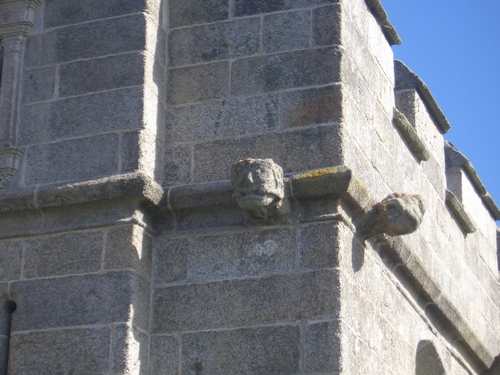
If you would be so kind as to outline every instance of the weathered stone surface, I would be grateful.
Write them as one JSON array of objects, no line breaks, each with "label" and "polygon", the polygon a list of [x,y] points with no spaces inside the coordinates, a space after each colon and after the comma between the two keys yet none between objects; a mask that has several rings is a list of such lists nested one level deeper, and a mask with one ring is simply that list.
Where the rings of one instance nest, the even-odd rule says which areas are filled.
[{"label": "weathered stone surface", "polygon": [[149,336],[135,327],[128,325],[118,325],[113,332],[112,347],[112,364],[111,368],[114,374],[127,374],[148,375],[149,373],[148,363],[149,349]]},{"label": "weathered stone surface", "polygon": [[[147,151],[149,151],[155,155],[156,148],[151,147],[145,151],[143,147],[145,138],[148,136],[148,132],[144,130],[134,131],[123,133],[121,135],[120,163],[119,170],[123,173],[141,171],[147,172],[148,171],[141,162],[141,158]],[[156,163],[152,162],[154,167]],[[153,145],[157,142],[153,141]]]},{"label": "weathered stone surface", "polygon": [[76,375],[103,374],[107,373],[109,369],[110,342],[111,336],[109,328],[88,328],[84,329],[73,329],[57,331],[48,331],[12,334],[10,345],[9,374],[19,375],[40,374],[72,374]]},{"label": "weathered stone surface", "polygon": [[291,91],[281,95],[282,114],[282,126],[286,128],[303,126],[336,122],[341,122],[343,113],[342,108],[342,91],[340,85],[331,85],[325,87]]},{"label": "weathered stone surface", "polygon": [[96,59],[80,61],[62,65],[59,71],[59,97],[71,96],[129,86],[141,85],[144,81],[145,67],[145,57],[139,53],[125,54]]},{"label": "weathered stone surface", "polygon": [[198,237],[191,241],[191,250],[189,254],[189,265],[188,272],[190,280],[210,280],[236,278],[261,275],[272,273],[285,273],[292,272],[295,267],[296,244],[295,231],[290,229],[280,229],[278,230],[249,232],[249,233],[222,234]]},{"label": "weathered stone surface", "polygon": [[168,146],[165,148],[164,161],[164,165],[163,186],[170,186],[186,184],[190,183],[192,179],[192,157],[193,151],[191,146],[187,145],[182,145],[178,146]]},{"label": "weathered stone surface", "polygon": [[48,2],[45,8],[45,27],[49,28],[59,26],[95,20],[104,18],[108,18],[147,11],[151,11],[159,6],[157,1],[153,0],[112,0],[90,4],[84,0],[53,0]]},{"label": "weathered stone surface", "polygon": [[214,206],[225,206],[229,204],[237,208],[236,202],[231,202],[232,196],[234,191],[230,181],[225,181],[213,182],[215,183],[202,184],[174,187],[169,190],[169,206],[173,211],[177,211],[185,209],[210,208]]},{"label": "weathered stone surface", "polygon": [[311,21],[310,10],[305,11],[298,11],[282,13],[278,13],[264,17],[263,26],[263,33],[262,40],[264,52],[270,53],[273,52],[288,51],[298,49],[303,49],[309,47],[311,36]]},{"label": "weathered stone surface", "polygon": [[48,64],[62,62],[66,62],[79,59],[96,57],[131,51],[143,50],[145,47],[145,34],[146,20],[144,15],[132,15],[124,17],[80,24],[61,28],[56,28],[46,33],[44,36],[41,52],[41,64]]},{"label": "weathered stone surface", "polygon": [[208,142],[194,146],[194,174],[193,178],[195,182],[224,180],[229,178],[229,166],[233,164],[235,160],[240,160],[246,158],[271,158],[282,167],[285,173],[308,170],[318,167],[325,167],[340,164],[341,142],[339,131],[340,126],[336,125],[302,129],[283,133],[274,133],[252,137]]},{"label": "weathered stone surface", "polygon": [[169,26],[172,28],[189,25],[219,21],[229,18],[229,0],[173,0],[169,2],[169,22],[170,20]]},{"label": "weathered stone surface", "polygon": [[199,140],[231,137],[262,133],[273,131],[279,127],[279,95],[265,95],[247,98],[236,98],[210,103],[168,108],[166,116],[166,142],[191,142]]},{"label": "weathered stone surface", "polygon": [[231,93],[235,95],[249,95],[296,87],[319,85],[340,81],[340,62],[341,52],[336,48],[323,48],[281,53],[263,56],[243,58],[235,61],[232,65],[231,76]]},{"label": "weathered stone surface", "polygon": [[134,322],[146,329],[148,320],[147,305],[141,305],[149,299],[149,293],[145,293],[144,300],[140,300],[142,292],[146,287],[144,282],[129,272],[112,272],[99,275],[74,276],[58,278],[14,282],[11,287],[11,292],[19,301],[16,313],[16,317],[13,321],[13,332],[39,329],[108,323],[113,322],[126,322],[131,318],[132,308],[134,312]]},{"label": "weathered stone surface", "polygon": [[[117,134],[106,134],[99,136],[91,137],[46,144],[41,144],[29,147],[29,152],[26,163],[26,184],[28,185],[49,183],[61,181],[96,178],[116,173],[118,168],[118,140],[119,138]],[[84,150],[83,159],[80,151]]]},{"label": "weathered stone surface", "polygon": [[[156,289],[153,296],[153,333],[165,333],[227,327],[238,327],[247,325],[266,324],[295,321],[299,319],[312,319],[333,318],[337,316],[339,311],[339,294],[338,275],[336,271],[321,271],[316,272],[292,275],[281,275],[255,279],[239,280],[175,286]],[[224,304],[220,303],[220,297],[224,295]]]},{"label": "weathered stone surface", "polygon": [[106,269],[132,269],[149,280],[151,276],[152,239],[141,226],[126,226],[114,228],[110,230],[106,233],[106,251],[104,260]]},{"label": "weathered stone surface", "polygon": [[245,216],[243,211],[233,204],[229,205],[218,206],[215,210],[213,207],[205,207],[181,210],[176,213],[176,228],[179,233],[184,232],[196,231],[221,230],[232,228],[237,228],[245,225],[249,225],[249,219]]},{"label": "weathered stone surface", "polygon": [[262,327],[230,331],[206,332],[187,334],[183,336],[183,351],[182,374],[208,373],[213,374],[234,374],[238,373],[253,374],[294,374],[299,373],[300,353],[300,335],[298,326],[280,326],[276,327]]},{"label": "weathered stone surface", "polygon": [[40,60],[42,41],[42,35],[29,35],[26,39],[25,56],[24,60],[25,68],[32,68],[40,66]]},{"label": "weathered stone surface", "polygon": [[166,237],[157,237],[154,242],[154,248],[153,263],[154,283],[166,283],[180,281],[187,278],[187,274],[188,262],[190,254],[189,243],[187,239],[174,239]]},{"label": "weathered stone surface", "polygon": [[341,321],[331,321],[312,324],[306,328],[305,341],[305,366],[307,373],[336,373],[341,371],[341,360],[342,356],[341,347]]},{"label": "weathered stone surface", "polygon": [[339,266],[340,247],[339,238],[339,223],[325,223],[305,226],[301,227],[298,234],[299,241],[298,245],[299,257],[299,264],[302,268],[307,269],[330,268]]},{"label": "weathered stone surface", "polygon": [[334,45],[341,44],[341,9],[339,3],[331,6],[326,6],[313,9],[312,14],[313,40],[313,45],[321,46],[326,45]]},{"label": "weathered stone surface", "polygon": [[179,371],[180,367],[179,362],[180,360],[179,339],[175,336],[152,335],[151,340],[150,367],[152,374],[159,374],[180,375]]},{"label": "weathered stone surface", "polygon": [[42,228],[43,221],[41,212],[37,211],[29,210],[27,211],[3,213],[0,217],[0,237],[5,238],[9,238],[13,236],[24,236],[36,233]]},{"label": "weathered stone surface", "polygon": [[115,130],[141,128],[143,124],[141,112],[143,105],[143,87],[128,88],[86,96],[30,105],[24,107],[21,118],[22,123],[19,130],[19,144],[24,145],[89,135],[94,135]]},{"label": "weathered stone surface", "polygon": [[276,0],[272,1],[264,0],[235,0],[234,15],[237,16],[245,16],[254,14],[265,13],[288,10],[289,9],[310,7],[332,3],[336,3],[340,0]]},{"label": "weathered stone surface", "polygon": [[103,236],[102,232],[85,232],[83,233],[71,233],[59,235],[42,237],[37,239],[27,240],[26,245],[24,265],[24,277],[28,278],[96,272],[100,269],[103,249]]},{"label": "weathered stone surface", "polygon": [[34,69],[26,71],[24,74],[23,89],[23,102],[26,103],[42,101],[51,99],[54,95],[55,91],[55,67],[48,67],[46,68]]},{"label": "weathered stone surface", "polygon": [[[2,241],[0,244],[0,281],[4,281],[13,280],[19,278],[21,274],[22,258],[23,245],[22,241]],[[2,294],[0,290],[0,304],[1,302]],[[0,329],[0,334],[2,332]]]},{"label": "weathered stone surface", "polygon": [[255,54],[259,52],[260,35],[260,20],[256,17],[229,22],[225,22],[188,28],[184,28],[171,31],[169,35],[169,54],[171,66],[186,65],[225,59],[235,58]]},{"label": "weathered stone surface", "polygon": [[205,100],[222,98],[228,95],[229,66],[229,62],[218,62],[214,63],[181,68],[169,69],[169,82],[167,86],[167,90],[168,102],[173,105],[191,103]]},{"label": "weathered stone surface", "polygon": [[361,234],[365,237],[369,237],[375,234],[381,233],[385,233],[391,236],[395,236],[413,233],[419,226],[422,221],[425,210],[422,200],[419,195],[399,194],[391,194],[375,206],[370,213],[368,213],[366,218],[360,229]]},{"label": "weathered stone surface", "polygon": [[251,216],[256,218],[269,219],[278,215],[278,212],[282,205],[282,201],[284,197],[284,190],[283,169],[272,161],[272,159],[243,159],[233,164],[231,168],[231,179],[235,192],[234,196],[239,206]]}]

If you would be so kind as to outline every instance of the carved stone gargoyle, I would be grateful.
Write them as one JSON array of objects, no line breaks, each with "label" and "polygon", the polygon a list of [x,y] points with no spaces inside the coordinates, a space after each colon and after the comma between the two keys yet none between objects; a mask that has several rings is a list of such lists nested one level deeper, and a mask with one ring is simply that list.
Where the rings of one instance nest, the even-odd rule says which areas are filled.
[{"label": "carved stone gargoyle", "polygon": [[253,219],[263,219],[266,221],[271,221],[277,217],[285,195],[284,190],[284,182],[283,171],[281,167],[274,163],[272,159],[252,159],[248,158],[239,161],[233,164],[231,168],[231,180],[234,190],[234,197],[239,206]]},{"label": "carved stone gargoyle", "polygon": [[366,215],[362,223],[358,228],[358,233],[365,239],[375,235],[384,233],[391,236],[403,235],[412,233],[417,230],[423,219],[425,212],[425,207],[419,195],[401,194],[393,193],[380,202],[375,205]]}]

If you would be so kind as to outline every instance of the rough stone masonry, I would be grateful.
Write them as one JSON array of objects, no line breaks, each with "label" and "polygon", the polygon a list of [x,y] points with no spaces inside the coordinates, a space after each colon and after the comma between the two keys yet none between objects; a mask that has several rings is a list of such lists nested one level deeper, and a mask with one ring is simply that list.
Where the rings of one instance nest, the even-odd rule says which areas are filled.
[{"label": "rough stone masonry", "polygon": [[500,212],[469,161],[442,136],[451,128],[426,84],[402,62],[394,61],[391,46],[401,42],[378,0],[0,0],[0,375],[66,374],[215,375],[431,375],[496,375],[500,373],[500,299],[497,220]]}]

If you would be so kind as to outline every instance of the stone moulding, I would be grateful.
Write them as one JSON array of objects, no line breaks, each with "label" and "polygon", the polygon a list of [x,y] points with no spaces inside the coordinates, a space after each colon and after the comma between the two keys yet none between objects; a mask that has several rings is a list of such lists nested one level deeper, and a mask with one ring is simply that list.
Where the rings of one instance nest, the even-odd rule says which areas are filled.
[{"label": "stone moulding", "polygon": [[474,223],[457,197],[450,191],[446,189],[446,204],[449,209],[464,232],[468,234],[476,232],[476,227]]},{"label": "stone moulding", "polygon": [[10,181],[11,177],[15,175],[15,173],[19,171],[23,156],[24,156],[24,152],[17,148],[12,147],[8,148],[0,149],[0,189],[3,189],[8,182]]},{"label": "stone moulding", "polygon": [[[221,207],[229,207],[237,213],[240,209],[232,199],[233,189],[229,180],[195,185],[177,186],[164,189],[144,173],[139,172],[124,175],[71,184],[55,184],[15,191],[0,191],[0,221],[3,215],[9,215],[14,211],[36,211],[67,206],[74,207],[94,203],[100,206],[107,202],[117,202],[129,199],[139,202],[154,215],[163,216],[162,220],[178,220],[183,211],[188,211],[209,209],[210,216],[219,211]],[[439,329],[443,330],[461,352],[471,358],[479,369],[486,370],[493,362],[496,353],[490,353],[480,341],[457,309],[441,292],[438,285],[427,272],[419,259],[415,256],[402,237],[392,237],[386,234],[377,234],[367,240],[378,254],[386,266],[409,292],[424,312],[425,316]],[[311,201],[319,201],[323,207],[331,200],[337,207],[341,201],[348,208],[350,219],[355,226],[359,226],[375,204],[364,184],[350,168],[339,166],[290,175],[286,181],[285,191],[288,197],[298,205],[306,205]],[[328,220],[344,220],[343,215],[331,216]],[[241,226],[242,221],[227,224]],[[178,230],[175,223],[169,230]]]},{"label": "stone moulding", "polygon": [[445,336],[464,354],[471,358],[480,371],[487,370],[493,363],[496,353],[490,353],[474,333],[467,322],[459,311],[446,296],[442,295],[439,286],[427,272],[418,258],[414,256],[411,250],[400,237],[391,237],[387,235],[379,235],[369,240],[373,247],[377,252],[386,266],[398,279],[414,297],[427,318],[432,322],[435,327],[446,332]]},{"label": "stone moulding", "polygon": [[414,127],[410,124],[405,115],[395,108],[394,107],[393,119],[393,123],[396,128],[402,137],[405,143],[413,154],[421,161],[428,161],[430,157],[430,153],[425,144],[418,135]]},{"label": "stone moulding", "polygon": [[2,53],[0,92],[0,141],[1,153],[0,188],[3,188],[15,172],[19,169],[21,150],[15,149],[17,128],[19,119],[20,97],[20,90],[23,72],[23,56],[28,33],[34,27],[33,22],[36,8],[41,4],[41,0],[8,0],[0,2],[0,46]]},{"label": "stone moulding", "polygon": [[162,188],[145,174],[141,172],[132,173],[83,182],[73,183],[61,183],[46,185],[38,187],[32,187],[10,191],[6,190],[0,193],[0,213],[7,213],[15,211],[33,210],[37,210],[81,204],[100,202],[117,199],[138,198],[151,206],[159,206],[163,196],[164,192]]}]

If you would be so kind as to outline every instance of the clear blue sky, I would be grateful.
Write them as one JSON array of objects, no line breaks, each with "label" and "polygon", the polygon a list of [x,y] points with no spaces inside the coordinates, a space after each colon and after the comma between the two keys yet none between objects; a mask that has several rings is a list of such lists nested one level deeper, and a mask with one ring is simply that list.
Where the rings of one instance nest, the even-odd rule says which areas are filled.
[{"label": "clear blue sky", "polygon": [[395,58],[402,61],[426,82],[453,128],[444,137],[451,142],[471,161],[488,191],[500,206],[500,0],[381,0],[388,14],[390,21],[394,25],[403,41],[402,45],[393,47]]}]

